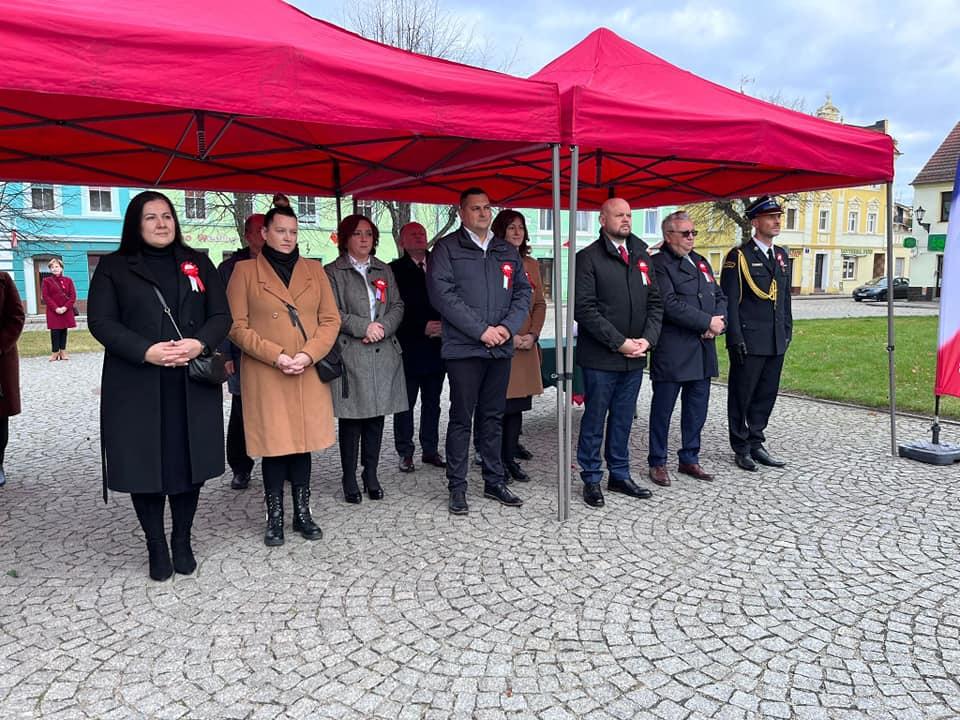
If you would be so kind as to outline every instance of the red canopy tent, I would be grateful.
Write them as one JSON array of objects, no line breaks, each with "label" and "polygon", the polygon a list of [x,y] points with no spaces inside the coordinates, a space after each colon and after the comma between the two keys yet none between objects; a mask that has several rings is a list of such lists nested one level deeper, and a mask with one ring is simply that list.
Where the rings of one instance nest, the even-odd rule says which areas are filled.
[{"label": "red canopy tent", "polygon": [[[886,134],[818,119],[731,90],[678,68],[601,27],[530,78],[556,83],[560,90],[564,144],[578,147],[579,206],[595,208],[613,194],[628,200],[635,207],[676,204],[747,195],[845,187],[891,181],[893,174],[893,140]],[[436,183],[426,194],[433,199],[448,198],[453,189],[467,183],[483,183],[500,203],[513,206],[547,207],[551,205],[550,152],[540,151],[475,166],[445,180],[446,186]],[[394,191],[394,197],[424,197],[424,187]],[[570,158],[564,157],[564,189],[569,191]]]},{"label": "red canopy tent", "polygon": [[[559,141],[559,113],[556,87],[414,54],[367,40],[310,16],[278,0],[161,0],[147,4],[133,0],[78,0],[65,4],[36,0],[0,0],[0,179],[246,191],[278,191],[334,196],[400,178],[440,176],[445,170]],[[486,110],[491,107],[510,107],[510,115]]]}]

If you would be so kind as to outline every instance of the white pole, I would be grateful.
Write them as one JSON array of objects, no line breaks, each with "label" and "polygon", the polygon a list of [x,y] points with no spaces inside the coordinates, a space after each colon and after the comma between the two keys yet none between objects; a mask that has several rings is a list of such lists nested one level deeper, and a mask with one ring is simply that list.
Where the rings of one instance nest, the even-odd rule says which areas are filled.
[{"label": "white pole", "polygon": [[555,326],[555,362],[557,401],[557,444],[558,520],[563,521],[568,515],[568,503],[565,503],[564,485],[565,479],[566,454],[563,450],[564,437],[564,408],[567,403],[564,384],[563,322],[562,266],[560,261],[562,250],[560,222],[561,214],[560,157],[560,145],[555,143],[552,147],[553,195],[552,221],[554,248],[553,279],[552,301],[554,306]]},{"label": "white pole", "polygon": [[886,185],[886,200],[887,204],[886,223],[886,251],[887,261],[886,265],[887,285],[887,318],[889,381],[889,396],[891,439],[891,453],[895,458],[898,454],[896,431],[896,395],[895,362],[894,298],[894,290],[893,221],[893,184],[892,180]]},{"label": "white pole", "polygon": [[567,279],[566,356],[564,365],[566,370],[564,379],[566,402],[564,408],[565,419],[564,423],[565,439],[563,445],[565,458],[564,487],[568,517],[569,512],[571,485],[571,469],[573,457],[572,422],[572,406],[574,367],[573,357],[575,341],[573,333],[575,290],[576,255],[577,247],[576,238],[577,224],[579,152],[579,146],[573,145],[571,149],[569,221],[568,236],[568,264]]}]

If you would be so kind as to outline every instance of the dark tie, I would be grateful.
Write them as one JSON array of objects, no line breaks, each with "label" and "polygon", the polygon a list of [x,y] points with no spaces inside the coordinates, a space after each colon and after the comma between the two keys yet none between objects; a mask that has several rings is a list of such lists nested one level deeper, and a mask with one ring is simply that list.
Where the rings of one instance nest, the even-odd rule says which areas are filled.
[{"label": "dark tie", "polygon": [[629,257],[625,246],[621,245],[618,249],[619,249],[619,253],[624,263],[629,265]]},{"label": "dark tie", "polygon": [[421,271],[425,272],[425,263],[424,261],[420,261],[419,260],[418,265]]},{"label": "dark tie", "polygon": [[771,246],[771,248],[768,248],[767,253],[768,260],[769,260],[772,265],[774,262],[774,255],[773,251]]}]

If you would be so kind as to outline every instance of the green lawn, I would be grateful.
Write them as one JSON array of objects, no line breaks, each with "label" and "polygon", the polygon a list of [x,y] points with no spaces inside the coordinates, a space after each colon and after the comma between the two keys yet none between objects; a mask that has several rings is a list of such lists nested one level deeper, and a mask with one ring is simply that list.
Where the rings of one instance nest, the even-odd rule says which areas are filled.
[{"label": "green lawn", "polygon": [[[887,322],[886,317],[795,321],[793,339],[786,358],[781,389],[799,394],[875,407],[889,407],[888,387]],[[895,319],[896,375],[897,410],[931,415],[933,411],[933,389],[935,373],[938,319],[934,317],[911,317]],[[944,397],[941,402],[941,415],[960,419],[960,398]],[[727,356],[724,351],[720,356],[722,378],[726,377]]]},{"label": "green lawn", "polygon": [[[793,341],[787,355],[781,389],[799,394],[881,408],[888,406],[888,379],[885,318],[857,318],[853,319],[806,320],[795,321]],[[930,415],[933,410],[933,387],[936,359],[937,317],[910,317],[896,319],[897,405],[899,410]],[[19,344],[20,354],[25,357],[49,355],[49,334],[46,330],[23,333]],[[68,342],[69,352],[101,352],[102,348],[87,331],[70,331]],[[944,417],[960,418],[960,398],[944,397],[941,404],[941,412]],[[725,352],[720,352],[721,379],[726,377],[727,356]]]}]

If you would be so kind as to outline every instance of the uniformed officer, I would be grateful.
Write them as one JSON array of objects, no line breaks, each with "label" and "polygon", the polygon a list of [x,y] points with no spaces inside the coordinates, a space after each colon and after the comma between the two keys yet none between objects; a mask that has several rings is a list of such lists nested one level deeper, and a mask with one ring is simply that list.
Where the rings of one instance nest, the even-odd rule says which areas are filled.
[{"label": "uniformed officer", "polygon": [[701,432],[705,423],[709,402],[711,378],[719,375],[715,338],[725,330],[726,300],[706,259],[693,250],[697,233],[688,214],[679,210],[667,216],[662,223],[663,243],[660,250],[652,259],[663,307],[663,320],[658,343],[652,358],[650,369],[653,392],[650,409],[648,462],[650,479],[657,485],[668,486],[672,483],[666,467],[670,421],[677,399],[681,396],[681,414],[680,421],[682,445],[678,453],[678,472],[705,481],[710,481],[714,478],[701,467],[699,457]]},{"label": "uniformed officer", "polygon": [[775,467],[782,467],[786,463],[771,456],[764,447],[764,432],[776,400],[785,353],[792,337],[792,320],[788,252],[772,243],[780,233],[781,207],[773,198],[764,195],[748,205],[745,212],[754,229],[754,237],[731,250],[725,258],[721,274],[721,286],[728,302],[727,348],[730,358],[728,386],[728,417],[730,441],[737,465],[747,471],[757,471],[757,463]]}]

